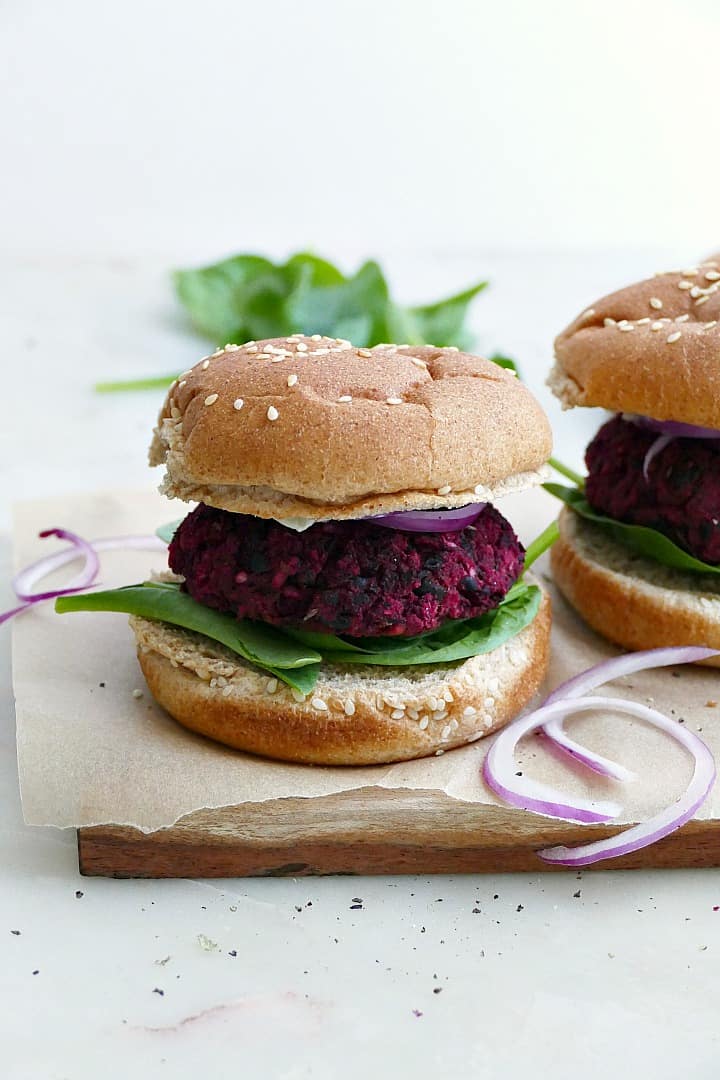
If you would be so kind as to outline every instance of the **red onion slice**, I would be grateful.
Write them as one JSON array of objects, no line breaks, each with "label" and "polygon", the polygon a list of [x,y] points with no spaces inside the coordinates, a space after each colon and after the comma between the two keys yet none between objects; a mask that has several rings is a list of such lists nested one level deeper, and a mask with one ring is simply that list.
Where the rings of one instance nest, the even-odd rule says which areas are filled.
[{"label": "red onion slice", "polygon": [[[649,707],[638,703],[610,698],[588,699],[601,707],[616,708],[647,721],[670,735],[690,752],[694,759],[693,776],[683,795],[675,802],[645,822],[631,827],[611,838],[572,847],[560,845],[542,850],[537,853],[545,862],[570,867],[586,866],[604,859],[617,857],[641,849],[672,833],[691,819],[710,793],[716,777],[715,763],[711,751],[701,739],[687,728]],[[567,702],[568,711],[573,711],[584,702],[574,699]]]},{"label": "red onion slice", "polygon": [[[36,561],[18,572],[12,583],[18,599],[26,601],[19,606],[0,614],[0,624],[21,613],[38,603],[85,589],[95,583],[99,569],[98,550],[129,549],[167,551],[167,544],[155,535],[135,535],[103,538],[90,542],[67,530],[51,528],[40,533],[40,537],[56,536],[70,541],[70,547]],[[35,583],[53,571],[82,557],[86,560],[81,572],[77,575],[63,588],[39,592],[30,592]]]},{"label": "red onion slice", "polygon": [[600,823],[610,821],[620,813],[621,807],[613,802],[575,798],[571,800],[560,792],[546,785],[526,777],[518,777],[514,754],[518,743],[525,735],[537,730],[553,717],[563,717],[572,711],[591,711],[603,706],[599,699],[584,699],[549,703],[509,724],[495,739],[483,763],[483,776],[488,787],[506,802],[513,806],[549,816],[585,823]]},{"label": "red onion slice", "polygon": [[450,510],[408,511],[399,511],[366,519],[374,524],[393,529],[415,532],[457,532],[474,523],[485,508],[486,503],[477,503]]},{"label": "red onion slice", "polygon": [[657,432],[659,434],[674,437],[702,439],[715,439],[720,438],[720,430],[712,428],[703,427],[672,420],[661,421],[645,416],[633,414],[622,414],[623,419],[645,429]]},{"label": "red onion slice", "polygon": [[29,602],[8,610],[4,612],[0,613],[0,625],[10,619],[33,606],[33,602]]},{"label": "red onion slice", "polygon": [[[19,598],[28,593],[36,582],[52,572],[78,559],[81,554],[74,545],[65,549],[42,558],[22,569],[13,580],[13,588]],[[155,535],[129,535],[97,539],[88,542],[96,553],[105,550],[128,549],[167,551],[167,544]],[[66,588],[77,587],[85,572],[72,579]]]},{"label": "red onion slice", "polygon": [[[580,697],[609,682],[626,675],[676,664],[694,663],[718,654],[718,650],[692,646],[661,648],[630,653],[609,659],[577,675],[558,686],[545,700],[544,705],[548,705],[559,700]],[[623,781],[634,778],[634,774],[623,767],[589,750],[569,737],[564,730],[561,716],[550,718],[543,726],[543,732],[557,747],[577,761],[601,775]]]},{"label": "red onion slice", "polygon": [[[90,543],[71,531],[59,528],[42,530],[38,535],[43,539],[52,536],[68,541],[72,545],[73,557],[83,556],[85,563],[82,572],[67,586],[61,590],[53,590],[53,595],[82,590],[92,584],[98,575],[100,565],[97,553]],[[38,567],[38,562],[33,567],[27,568],[16,576],[12,584],[19,600],[37,602],[43,599],[49,599],[51,594],[47,592],[34,593],[29,591],[36,580],[45,575],[46,571],[33,574],[29,572]]]},{"label": "red onion slice", "polygon": [[649,483],[649,467],[654,458],[659,454],[674,440],[675,436],[668,434],[664,434],[658,436],[653,442],[646,453],[643,462],[642,470],[645,481]]}]

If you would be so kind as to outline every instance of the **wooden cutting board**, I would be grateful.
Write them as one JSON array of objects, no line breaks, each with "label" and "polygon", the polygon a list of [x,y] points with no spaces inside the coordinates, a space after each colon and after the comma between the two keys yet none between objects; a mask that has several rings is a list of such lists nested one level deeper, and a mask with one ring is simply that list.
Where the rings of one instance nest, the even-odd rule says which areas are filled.
[{"label": "wooden cutting board", "polygon": [[[79,868],[83,875],[119,877],[211,877],[392,874],[480,873],[516,871],[542,872],[564,868],[548,865],[538,858],[535,851],[554,844],[577,844],[611,835],[619,829],[602,826],[585,826],[553,820],[527,812],[474,803],[461,803],[437,792],[367,788],[314,799],[288,799],[196,812],[181,819],[174,826],[149,834],[127,827],[101,826],[78,830]],[[634,869],[720,866],[720,819],[694,820],[664,840],[630,855],[598,863],[584,869]]]}]

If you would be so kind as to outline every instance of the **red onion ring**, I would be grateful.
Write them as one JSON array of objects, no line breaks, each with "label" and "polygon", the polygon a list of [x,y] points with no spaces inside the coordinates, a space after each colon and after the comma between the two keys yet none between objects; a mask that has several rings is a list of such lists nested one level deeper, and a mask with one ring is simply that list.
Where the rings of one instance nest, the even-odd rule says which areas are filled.
[{"label": "red onion ring", "polygon": [[[13,587],[18,597],[22,598],[21,593],[29,591],[36,581],[67,564],[76,560],[79,556],[78,550],[73,546],[40,559],[24,568],[13,578]],[[155,535],[129,535],[97,539],[88,542],[96,552],[107,550],[129,549],[167,551],[167,544]],[[69,583],[68,588],[78,586],[80,574]]]},{"label": "red onion ring", "polygon": [[589,711],[598,708],[600,699],[562,700],[548,703],[520,718],[501,731],[493,743],[483,763],[483,776],[488,787],[504,801],[515,807],[554,817],[585,823],[601,823],[610,821],[620,813],[621,807],[616,803],[576,798],[571,801],[555,789],[526,777],[518,777],[514,755],[518,742],[526,735],[541,728],[552,717],[564,716],[571,711]]},{"label": "red onion ring", "polygon": [[[38,560],[19,571],[13,580],[13,587],[18,599],[26,602],[0,614],[0,624],[27,610],[35,604],[89,588],[95,583],[99,569],[98,551],[118,549],[167,550],[167,544],[155,535],[126,536],[103,538],[90,542],[67,530],[51,529],[39,533],[41,537],[55,536],[69,541],[71,547]],[[33,585],[44,576],[81,557],[85,557],[85,564],[81,572],[65,587],[41,592],[31,592]]]},{"label": "red onion ring", "polygon": [[649,467],[654,458],[664,450],[670,443],[674,441],[675,436],[668,434],[664,434],[657,437],[650,446],[644,457],[642,470],[645,481],[649,483]]},{"label": "red onion ring", "polygon": [[[549,695],[543,704],[548,705],[557,701],[578,698],[607,683],[623,676],[639,672],[677,664],[694,663],[718,654],[718,650],[692,646],[661,648],[630,653],[606,660],[562,683]],[[564,730],[561,717],[551,717],[543,726],[543,734],[552,740],[557,747],[577,761],[601,775],[623,781],[634,778],[634,774],[623,767],[587,749],[570,738]]]},{"label": "red onion ring", "polygon": [[365,519],[383,527],[412,532],[457,532],[474,523],[485,508],[486,503],[474,503],[457,509],[447,510],[411,511],[399,511]]},{"label": "red onion ring", "polygon": [[623,419],[645,429],[675,438],[715,439],[720,438],[720,429],[708,428],[671,420],[661,421],[645,416],[633,414],[622,414]]},{"label": "red onion ring", "polygon": [[95,581],[100,567],[99,557],[90,543],[71,531],[59,528],[51,528],[39,533],[40,538],[56,537],[67,541],[72,545],[73,557],[83,556],[85,562],[82,572],[67,586],[61,590],[34,593],[29,591],[33,583],[48,572],[46,571],[32,573],[33,570],[37,571],[38,563],[18,573],[13,582],[14,591],[20,601],[36,602],[73,591],[79,591],[88,587]]},{"label": "red onion ring", "polygon": [[[649,707],[638,703],[609,698],[588,699],[601,707],[616,708],[645,720],[669,734],[689,751],[694,759],[693,776],[683,795],[675,802],[643,823],[633,826],[610,838],[572,847],[560,845],[538,851],[538,856],[546,862],[558,865],[573,867],[585,866],[605,859],[617,857],[644,848],[675,831],[691,819],[710,793],[716,777],[715,763],[710,749],[698,736],[680,724]],[[569,712],[584,703],[576,698],[566,702]],[[563,703],[557,701],[552,708]]]}]

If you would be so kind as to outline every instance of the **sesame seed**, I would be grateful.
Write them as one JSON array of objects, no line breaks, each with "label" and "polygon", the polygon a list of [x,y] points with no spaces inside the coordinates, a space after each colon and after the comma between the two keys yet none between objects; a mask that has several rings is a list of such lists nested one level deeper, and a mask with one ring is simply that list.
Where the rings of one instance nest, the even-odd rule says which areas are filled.
[{"label": "sesame seed", "polygon": [[226,684],[222,690],[222,696],[227,697],[233,692],[233,688],[231,684]]},{"label": "sesame seed", "polygon": [[303,342],[298,342],[296,348],[298,352],[304,352],[308,351],[308,345]]},{"label": "sesame seed", "polygon": [[386,403],[390,405],[398,405],[403,404],[403,400],[401,398],[393,397],[386,398]]},{"label": "sesame seed", "polygon": [[452,730],[450,724],[444,726],[441,732],[441,740],[446,741],[449,737]]},{"label": "sesame seed", "polygon": [[622,332],[627,332],[634,331],[635,328],[633,324],[626,321],[617,324],[617,329]]},{"label": "sesame seed", "polygon": [[710,270],[705,272],[705,276],[706,280],[713,282],[720,281],[720,272],[715,270]]},{"label": "sesame seed", "polygon": [[320,697],[314,697],[311,701],[312,707],[318,710],[323,711],[327,711],[328,707],[327,703]]},{"label": "sesame seed", "polygon": [[269,679],[266,684],[266,693],[272,695],[277,691],[278,687],[278,679]]},{"label": "sesame seed", "polygon": [[346,715],[351,716],[355,714],[355,705],[351,698],[344,701],[344,711]]},{"label": "sesame seed", "polygon": [[294,700],[299,703],[303,703],[306,699],[306,695],[299,690],[295,688],[291,688],[291,694]]},{"label": "sesame seed", "polygon": [[657,321],[652,323],[651,328],[652,331],[658,331],[662,329],[665,324],[661,321]]},{"label": "sesame seed", "polygon": [[178,388],[181,388],[185,386],[187,382],[187,380],[182,379],[178,384]]},{"label": "sesame seed", "polygon": [[391,714],[391,718],[395,720],[399,720],[405,716],[405,711],[402,709],[395,709]]},{"label": "sesame seed", "polygon": [[451,493],[452,489],[450,485],[443,485],[437,489],[437,493],[440,497]]},{"label": "sesame seed", "polygon": [[653,309],[660,310],[663,308],[663,302],[660,298],[656,297],[650,297],[649,304]]},{"label": "sesame seed", "polygon": [[607,328],[611,327],[616,325],[616,320],[610,317],[606,317],[603,321],[603,325]]},{"label": "sesame seed", "polygon": [[650,324],[651,320],[650,317],[645,317],[640,319],[636,320],[636,324],[637,326]]},{"label": "sesame seed", "polygon": [[467,718],[474,717],[478,711],[472,706],[466,706],[463,711],[463,716]]},{"label": "sesame seed", "polygon": [[693,287],[693,283],[690,281],[684,279],[678,282],[678,288],[682,290],[691,290]]},{"label": "sesame seed", "polygon": [[423,716],[418,722],[418,726],[420,730],[425,730],[429,725],[429,719],[427,716]]},{"label": "sesame seed", "polygon": [[245,342],[244,346],[242,346],[246,349],[250,349],[249,348],[256,345],[256,343],[253,339],[249,341]]},{"label": "sesame seed", "polygon": [[209,358],[205,359],[201,366],[202,370],[206,370],[209,366],[210,362]]},{"label": "sesame seed", "polygon": [[483,704],[486,710],[490,710],[494,707],[495,703],[495,698],[491,696],[485,698]]},{"label": "sesame seed", "polygon": [[476,495],[480,495],[484,493],[486,489],[483,485],[479,484],[474,487],[473,492]]},{"label": "sesame seed", "polygon": [[297,384],[298,380],[298,375],[295,373],[291,373],[287,379],[287,384],[289,388]]},{"label": "sesame seed", "polygon": [[689,314],[681,314],[683,315],[676,316],[674,321],[677,323],[687,322],[690,318]]},{"label": "sesame seed", "polygon": [[585,319],[590,318],[595,315],[595,308],[589,308],[581,315],[581,319]]},{"label": "sesame seed", "polygon": [[205,406],[210,406],[214,404],[218,399],[218,393],[213,393],[206,397],[204,401]]},{"label": "sesame seed", "polygon": [[352,401],[352,396],[350,395],[343,395],[338,398],[338,402],[346,403]]},{"label": "sesame seed", "polygon": [[224,346],[224,352],[233,351],[238,351],[241,347],[237,344],[233,343],[229,343]]},{"label": "sesame seed", "polygon": [[696,299],[702,295],[704,291],[700,286],[694,285],[690,291],[689,294],[692,298]]},{"label": "sesame seed", "polygon": [[441,756],[445,753],[443,749],[437,749],[434,756]]},{"label": "sesame seed", "polygon": [[408,359],[417,367],[424,370],[427,370],[427,364],[421,359],[417,357],[412,356]]},{"label": "sesame seed", "polygon": [[322,339],[322,335],[318,334],[315,334],[311,335],[311,340],[314,341],[321,341]]},{"label": "sesame seed", "polygon": [[270,421],[275,421],[278,419],[279,415],[277,408],[271,405],[267,411],[267,419]]},{"label": "sesame seed", "polygon": [[666,340],[668,344],[669,343],[673,343],[677,341],[681,338],[681,331],[676,331],[668,336]]},{"label": "sesame seed", "polygon": [[356,351],[358,356],[367,358],[372,357],[372,351],[366,348],[361,348]]},{"label": "sesame seed", "polygon": [[718,325],[718,324],[717,320],[711,320],[713,321],[706,322],[704,325],[704,329],[708,330],[713,328]]},{"label": "sesame seed", "polygon": [[705,303],[710,299],[710,295],[701,295],[695,302],[695,306],[699,306]]},{"label": "sesame seed", "polygon": [[249,353],[254,353],[258,351],[258,347],[257,345],[253,343],[253,344],[245,346],[245,351]]},{"label": "sesame seed", "polygon": [[132,695],[134,699],[139,699],[143,697],[143,691],[137,688],[132,691]]},{"label": "sesame seed", "polygon": [[238,397],[233,403],[233,408],[238,411],[242,409],[244,404],[244,399]]}]

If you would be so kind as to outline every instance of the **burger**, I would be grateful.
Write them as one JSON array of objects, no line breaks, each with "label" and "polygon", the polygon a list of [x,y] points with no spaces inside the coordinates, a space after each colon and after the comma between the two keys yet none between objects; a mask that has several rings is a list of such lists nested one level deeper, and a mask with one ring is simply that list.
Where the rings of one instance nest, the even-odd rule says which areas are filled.
[{"label": "burger", "polygon": [[[720,258],[683,271],[663,273],[600,299],[560,334],[555,343],[556,364],[548,382],[564,407],[598,406],[612,412],[586,450],[587,477],[572,488],[548,485],[566,504],[559,519],[560,538],[552,549],[551,564],[559,589],[590,626],[610,640],[631,650],[673,645],[704,645],[720,648]],[[705,662],[719,667],[718,657]]]},{"label": "burger", "polygon": [[550,426],[538,403],[514,375],[491,362],[450,348],[383,345],[364,350],[343,340],[295,335],[221,348],[174,381],[162,409],[149,453],[151,465],[165,465],[164,494],[196,505],[174,529],[169,546],[169,574],[139,586],[69,599],[73,610],[86,605],[130,612],[142,672],[155,699],[181,725],[232,747],[277,759],[318,764],[371,764],[438,754],[487,734],[513,719],[540,686],[548,663],[550,600],[524,569],[524,547],[494,504],[500,497],[542,482],[551,444]]}]

